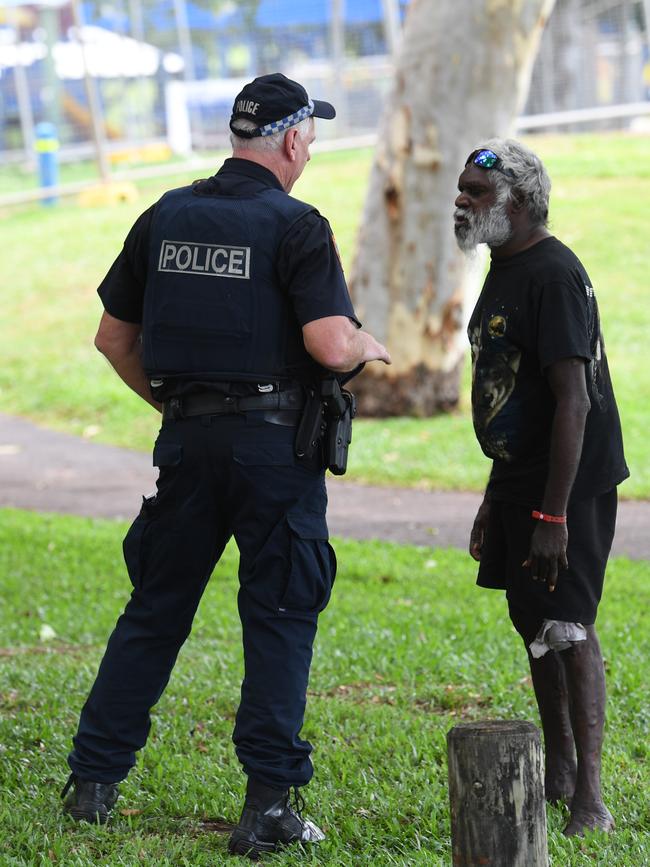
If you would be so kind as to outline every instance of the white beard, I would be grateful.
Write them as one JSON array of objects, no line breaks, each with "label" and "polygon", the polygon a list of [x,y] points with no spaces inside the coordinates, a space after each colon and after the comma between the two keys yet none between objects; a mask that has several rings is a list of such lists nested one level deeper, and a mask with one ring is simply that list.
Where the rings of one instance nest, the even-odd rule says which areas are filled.
[{"label": "white beard", "polygon": [[492,248],[500,246],[509,240],[512,236],[512,225],[508,216],[505,203],[496,203],[489,211],[476,214],[467,209],[457,208],[454,213],[454,217],[462,217],[468,222],[455,225],[456,240],[460,249],[467,254],[472,254],[480,243],[484,243]]}]

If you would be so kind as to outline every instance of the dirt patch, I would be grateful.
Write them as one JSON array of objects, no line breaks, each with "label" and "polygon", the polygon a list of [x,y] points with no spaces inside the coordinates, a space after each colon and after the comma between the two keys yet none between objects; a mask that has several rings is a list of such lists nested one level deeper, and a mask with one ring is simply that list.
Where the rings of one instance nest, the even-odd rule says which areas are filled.
[{"label": "dirt patch", "polygon": [[52,644],[44,645],[5,647],[0,647],[0,658],[8,658],[25,655],[51,655],[53,654],[79,656],[86,654],[87,652],[97,650],[93,645],[74,645],[57,642]]},{"label": "dirt patch", "polygon": [[207,819],[203,820],[199,823],[202,831],[223,834],[230,834],[234,830],[235,825],[222,818],[217,818],[213,819]]}]

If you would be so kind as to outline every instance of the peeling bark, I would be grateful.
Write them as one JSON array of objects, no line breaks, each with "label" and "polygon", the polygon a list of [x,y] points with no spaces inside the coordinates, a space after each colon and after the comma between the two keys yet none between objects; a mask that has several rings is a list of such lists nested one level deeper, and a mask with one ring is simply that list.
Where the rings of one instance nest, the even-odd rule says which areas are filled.
[{"label": "peeling bark", "polygon": [[539,730],[531,723],[517,720],[486,720],[457,725],[448,732],[448,769],[452,846],[452,862],[455,867],[474,867],[478,865],[499,867],[548,867],[547,836],[544,789],[544,761]]},{"label": "peeling bark", "polygon": [[455,406],[458,400],[458,386],[464,348],[464,302],[476,280],[454,241],[452,216],[457,180],[466,156],[482,138],[508,135],[526,97],[533,62],[540,37],[555,0],[411,0],[392,90],[382,119],[350,287],[358,314],[369,331],[388,346],[393,358],[393,366],[370,365],[354,383],[362,413],[380,415],[407,414],[426,415]]},{"label": "peeling bark", "polygon": [[462,365],[462,359],[457,361],[456,366],[448,371],[432,370],[422,363],[418,363],[403,374],[389,378],[361,375],[350,384],[364,415],[378,417],[405,416],[428,417],[437,412],[453,410],[458,404],[458,383]]}]

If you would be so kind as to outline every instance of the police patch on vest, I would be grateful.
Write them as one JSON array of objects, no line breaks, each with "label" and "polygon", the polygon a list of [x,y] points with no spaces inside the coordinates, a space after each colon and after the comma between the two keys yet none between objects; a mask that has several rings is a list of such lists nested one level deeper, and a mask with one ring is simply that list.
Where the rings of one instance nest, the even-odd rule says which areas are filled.
[{"label": "police patch on vest", "polygon": [[243,279],[249,279],[250,263],[250,247],[223,246],[217,245],[163,240],[161,247],[158,270],[163,272],[186,273],[195,275],[216,276]]}]

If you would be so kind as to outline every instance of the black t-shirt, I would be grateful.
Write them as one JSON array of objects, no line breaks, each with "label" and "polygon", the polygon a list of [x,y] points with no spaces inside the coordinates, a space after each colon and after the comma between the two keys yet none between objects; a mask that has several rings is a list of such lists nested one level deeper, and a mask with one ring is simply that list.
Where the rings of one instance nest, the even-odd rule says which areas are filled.
[{"label": "black t-shirt", "polygon": [[507,259],[493,259],[483,289],[469,323],[468,332],[472,350],[472,410],[476,435],[485,454],[494,460],[488,488],[493,498],[540,508],[548,473],[550,438],[555,402],[544,371],[553,362],[572,357],[584,358],[587,389],[591,404],[586,423],[582,453],[571,497],[592,497],[611,489],[629,475],[624,456],[620,422],[608,369],[596,300],[587,272],[574,254],[553,236]]},{"label": "black t-shirt", "polygon": [[[300,326],[321,318],[337,315],[347,316],[358,326],[336,246],[328,221],[315,211],[311,211],[294,223],[284,237],[279,248],[276,266],[279,282],[288,294]],[[142,323],[144,295],[147,277],[151,225],[155,209],[154,204],[136,220],[125,241],[123,248],[97,290],[106,311],[117,319],[134,323]],[[194,185],[194,193],[204,196],[251,196],[269,187],[283,188],[272,171],[248,160],[229,158],[215,175]]]}]

